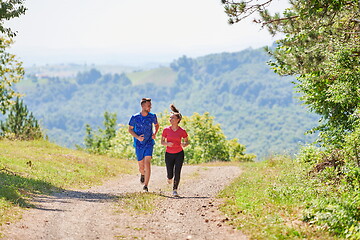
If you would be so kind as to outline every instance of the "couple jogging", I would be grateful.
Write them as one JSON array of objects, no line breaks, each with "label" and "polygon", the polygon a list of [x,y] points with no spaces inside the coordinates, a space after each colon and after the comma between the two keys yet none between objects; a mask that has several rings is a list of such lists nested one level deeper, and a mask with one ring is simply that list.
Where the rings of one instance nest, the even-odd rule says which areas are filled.
[{"label": "couple jogging", "polygon": [[[129,132],[134,138],[134,145],[138,162],[140,174],[140,182],[144,185],[143,190],[148,192],[148,187],[151,171],[151,163],[153,148],[155,142],[154,140],[159,129],[159,126],[156,115],[150,112],[151,108],[151,98],[142,98],[140,102],[141,106],[141,112],[133,115],[129,122]],[[161,144],[166,146],[165,160],[167,172],[167,181],[171,184],[173,180],[173,196],[178,197],[177,191],[180,179],[181,170],[184,160],[184,154],[183,147],[189,145],[187,132],[179,126],[182,116],[178,109],[172,104],[170,107],[172,111],[170,115],[170,126],[164,128],[161,139]],[[155,130],[153,133],[153,124],[155,126]]]}]

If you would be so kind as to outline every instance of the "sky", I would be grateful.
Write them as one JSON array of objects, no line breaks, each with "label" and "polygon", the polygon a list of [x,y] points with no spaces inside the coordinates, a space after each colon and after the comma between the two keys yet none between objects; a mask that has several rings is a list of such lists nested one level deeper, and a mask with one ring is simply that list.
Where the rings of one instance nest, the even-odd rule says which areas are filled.
[{"label": "sky", "polygon": [[[69,63],[86,64],[103,64],[137,66],[154,63],[169,63],[182,56],[197,57],[215,53],[240,51],[247,48],[257,48],[272,44],[276,39],[258,25],[252,22],[252,17],[245,21],[232,25],[228,24],[226,15],[221,0],[80,0],[26,0],[25,5],[28,9],[26,14],[5,24],[18,32],[10,52],[15,53],[23,62],[25,66],[51,64]],[[274,0],[274,9],[283,9],[286,4],[286,0]]]}]

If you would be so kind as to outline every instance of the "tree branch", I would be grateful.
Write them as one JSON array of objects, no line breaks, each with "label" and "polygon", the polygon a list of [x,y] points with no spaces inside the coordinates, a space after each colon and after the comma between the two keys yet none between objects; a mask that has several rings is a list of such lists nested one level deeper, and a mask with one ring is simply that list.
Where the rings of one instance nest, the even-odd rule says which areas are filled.
[{"label": "tree branch", "polygon": [[[295,19],[293,18],[297,18],[300,17],[296,15],[296,16],[287,17],[283,18],[273,19],[269,21],[262,23],[263,27],[265,25],[270,24],[274,22],[280,22],[286,20]],[[256,23],[261,23],[260,21]]]}]

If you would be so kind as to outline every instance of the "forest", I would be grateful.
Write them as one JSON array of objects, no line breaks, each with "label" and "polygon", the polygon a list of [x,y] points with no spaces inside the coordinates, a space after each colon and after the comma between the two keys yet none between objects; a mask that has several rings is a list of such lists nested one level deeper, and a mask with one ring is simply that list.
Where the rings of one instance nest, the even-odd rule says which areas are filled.
[{"label": "forest", "polygon": [[102,126],[104,112],[117,113],[118,124],[127,124],[131,115],[140,110],[139,99],[145,96],[153,99],[153,112],[160,113],[167,110],[171,103],[175,103],[185,115],[191,116],[195,112],[201,114],[206,112],[215,117],[215,122],[220,123],[221,127],[228,138],[237,138],[241,144],[246,145],[247,151],[261,157],[271,154],[282,153],[294,153],[300,146],[311,142],[315,139],[315,135],[304,135],[305,132],[316,126],[318,118],[315,114],[309,114],[300,102],[293,84],[294,78],[288,77],[281,77],[272,72],[266,62],[270,58],[262,48],[260,49],[248,49],[238,52],[213,54],[193,59],[185,56],[175,60],[168,65],[152,69],[134,69],[87,66],[70,65],[64,66],[48,66],[34,67],[27,69],[25,79],[16,85],[16,90],[24,94],[24,102],[40,122],[50,140],[64,146],[71,147],[83,144],[86,123],[95,128]]},{"label": "forest", "polygon": [[[238,162],[244,173],[219,195],[226,203],[222,209],[232,225],[257,239],[360,239],[360,109],[360,39],[359,0],[340,1],[302,0],[291,1],[290,6],[280,13],[271,14],[267,7],[273,0],[253,1],[231,1],[221,0],[230,24],[235,24],[256,13],[255,21],[274,35],[279,34],[283,36],[273,46],[262,49],[248,49],[233,53],[217,53],[197,58],[181,57],[164,66],[150,69],[129,69],[125,67],[83,66],[79,65],[59,66],[34,66],[25,70],[15,56],[7,52],[16,33],[0,24],[0,47],[1,67],[0,110],[4,115],[0,124],[2,149],[6,150],[1,157],[3,166],[1,170],[0,202],[5,210],[11,212],[12,206],[26,206],[20,195],[27,199],[36,189],[33,184],[39,177],[46,180],[43,184],[57,180],[58,170],[49,180],[47,170],[32,168],[33,154],[40,154],[37,159],[51,165],[65,165],[57,161],[48,161],[50,143],[44,137],[64,146],[73,147],[78,143],[82,154],[87,151],[91,157],[107,153],[119,160],[131,151],[122,151],[131,147],[127,140],[126,125],[130,116],[139,110],[139,98],[148,97],[153,98],[153,111],[161,117],[161,123],[165,122],[169,104],[174,103],[184,115],[184,125],[194,137],[194,147],[189,149],[189,163],[199,164],[203,160],[215,161],[210,164],[225,164],[221,161]],[[1,20],[10,19],[26,13],[21,1],[10,0],[11,5],[2,5],[4,12],[0,16]],[[8,148],[21,155],[24,147],[29,156],[14,159]],[[39,145],[46,150],[34,151],[32,145]],[[253,162],[254,154],[262,161]],[[72,157],[64,160],[73,164]],[[314,135],[303,135],[307,132]]]}]

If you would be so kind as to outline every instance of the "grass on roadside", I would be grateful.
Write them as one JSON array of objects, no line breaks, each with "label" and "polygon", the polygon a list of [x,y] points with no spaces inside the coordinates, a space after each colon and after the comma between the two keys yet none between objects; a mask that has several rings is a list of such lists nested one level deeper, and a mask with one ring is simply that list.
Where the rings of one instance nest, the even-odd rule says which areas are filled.
[{"label": "grass on roadside", "polygon": [[139,192],[137,193],[127,193],[119,197],[118,203],[119,209],[118,211],[126,210],[132,213],[141,214],[151,213],[155,208],[156,204],[156,200],[158,200],[160,196],[159,194],[147,192],[149,193],[146,193]]},{"label": "grass on roadside", "polygon": [[80,151],[63,148],[54,144],[44,140],[34,141],[16,141],[0,140],[0,225],[14,218],[15,207],[31,207],[28,201],[32,194],[41,193],[48,193],[63,188],[86,188],[95,185],[99,185],[105,180],[120,174],[132,173],[136,168],[136,164],[130,161],[113,158],[105,156],[93,155]]},{"label": "grass on roadside", "polygon": [[221,192],[219,196],[226,201],[221,210],[230,218],[233,225],[242,231],[252,239],[338,239],[325,231],[310,225],[302,221],[303,217],[303,211],[306,207],[306,203],[310,201],[317,193],[308,184],[301,176],[303,176],[302,168],[289,158],[282,156],[275,156],[264,162],[248,163],[240,164],[244,170],[241,176],[230,186]]}]

